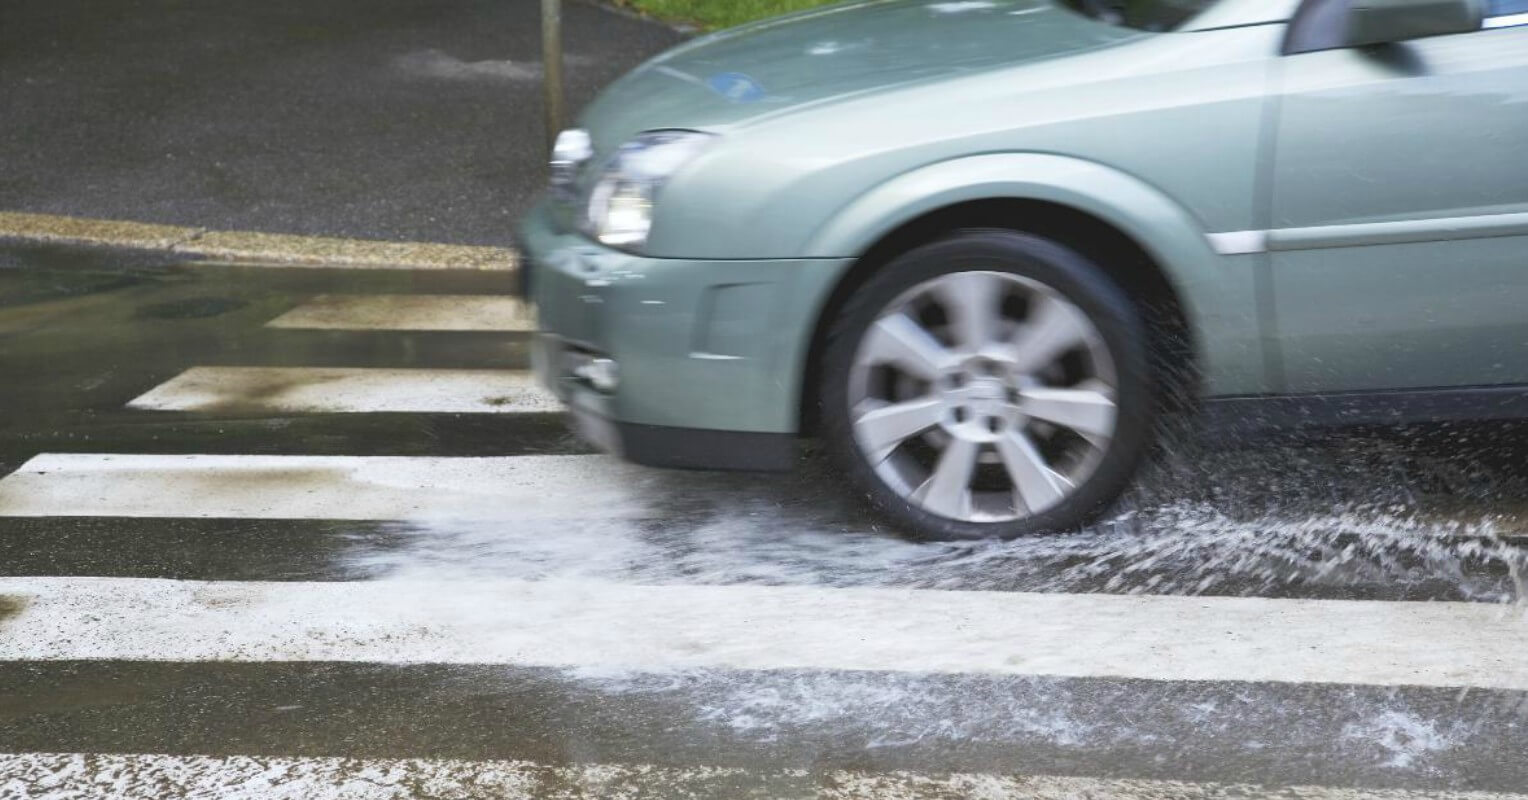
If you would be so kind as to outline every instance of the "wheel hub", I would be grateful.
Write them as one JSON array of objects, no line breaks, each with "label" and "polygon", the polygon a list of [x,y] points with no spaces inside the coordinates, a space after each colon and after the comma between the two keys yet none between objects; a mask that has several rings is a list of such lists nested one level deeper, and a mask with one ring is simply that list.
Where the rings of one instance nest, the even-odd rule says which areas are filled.
[{"label": "wheel hub", "polygon": [[942,426],[949,434],[968,441],[987,443],[995,441],[1011,428],[1022,427],[1026,421],[1022,412],[1014,400],[1017,394],[1016,386],[1000,377],[962,371],[957,379],[945,381],[948,387],[941,396],[946,409]]},{"label": "wheel hub", "polygon": [[1037,513],[1059,503],[1090,475],[1115,431],[1112,361],[1088,315],[1062,295],[1032,279],[1003,272],[967,271],[949,273],[914,286],[888,304],[860,341],[849,381],[855,441],[884,484],[929,513],[964,521],[1000,521]]}]

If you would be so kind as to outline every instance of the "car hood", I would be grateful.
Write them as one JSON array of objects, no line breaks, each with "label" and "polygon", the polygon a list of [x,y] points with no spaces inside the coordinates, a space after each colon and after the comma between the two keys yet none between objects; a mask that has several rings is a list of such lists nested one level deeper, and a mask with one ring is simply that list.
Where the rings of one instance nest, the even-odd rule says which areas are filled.
[{"label": "car hood", "polygon": [[841,4],[734,28],[684,44],[637,68],[608,88],[583,114],[583,124],[591,130],[600,149],[607,149],[641,131],[658,128],[720,129],[800,109],[811,105],[965,73],[1006,67],[1110,46],[1145,34],[1093,21],[1050,0],[871,0]]}]

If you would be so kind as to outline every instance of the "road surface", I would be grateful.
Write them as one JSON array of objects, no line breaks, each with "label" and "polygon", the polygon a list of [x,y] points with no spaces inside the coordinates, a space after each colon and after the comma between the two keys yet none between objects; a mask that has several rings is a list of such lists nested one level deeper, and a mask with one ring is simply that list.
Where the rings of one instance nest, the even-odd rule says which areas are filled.
[{"label": "road surface", "polygon": [[1190,433],[1174,439],[1119,511],[1091,531],[1010,543],[922,544],[896,537],[840,495],[833,473],[809,452],[796,475],[725,475],[643,470],[594,453],[571,437],[526,370],[530,318],[506,292],[506,273],[278,268],[133,259],[66,249],[8,249],[0,260],[0,796],[1109,798],[1226,797],[1382,798],[1526,796],[1527,626],[1523,610],[1528,436],[1509,426],[1353,433],[1241,443]]}]

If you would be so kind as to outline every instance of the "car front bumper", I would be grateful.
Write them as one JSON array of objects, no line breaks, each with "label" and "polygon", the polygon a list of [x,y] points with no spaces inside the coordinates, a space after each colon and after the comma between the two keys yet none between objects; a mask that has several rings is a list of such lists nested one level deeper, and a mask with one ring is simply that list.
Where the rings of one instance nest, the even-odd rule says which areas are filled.
[{"label": "car front bumper", "polygon": [[[728,260],[712,261],[646,258],[599,246],[583,236],[559,230],[544,202],[523,219],[519,231],[525,285],[538,310],[537,368],[543,382],[571,408],[579,434],[597,446],[635,461],[659,466],[782,470],[794,463],[803,371],[819,309],[848,263],[842,259]],[[586,369],[593,359],[612,361],[618,381],[614,387],[596,388]]]}]

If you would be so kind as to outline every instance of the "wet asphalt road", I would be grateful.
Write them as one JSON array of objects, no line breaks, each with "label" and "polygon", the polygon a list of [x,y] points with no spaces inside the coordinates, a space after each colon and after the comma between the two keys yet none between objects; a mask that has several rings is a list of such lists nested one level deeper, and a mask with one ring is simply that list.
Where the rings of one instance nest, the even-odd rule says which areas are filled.
[{"label": "wet asphalt road", "polygon": [[[323,295],[496,295],[507,289],[501,274],[278,269],[138,260],[52,248],[0,252],[0,474],[14,473],[39,454],[396,457],[402,459],[592,457],[590,479],[619,485],[537,485],[559,513],[345,519],[343,512],[300,517],[227,511],[261,492],[322,496],[332,476],[317,469],[277,488],[246,477],[167,497],[88,474],[48,512],[22,515],[0,479],[0,654],[0,753],[101,753],[274,758],[457,759],[739,770],[687,795],[648,787],[650,796],[808,796],[833,770],[1016,773],[1108,780],[1511,792],[1528,790],[1528,765],[1521,757],[1526,693],[1513,689],[1370,685],[1361,680],[1311,682],[857,670],[830,667],[634,669],[592,660],[567,668],[523,664],[269,659],[231,652],[212,658],[19,658],[6,649],[6,628],[29,614],[5,582],[72,577],[239,582],[273,588],[383,581],[448,588],[477,581],[527,581],[539,586],[792,587],[835,593],[884,588],[1115,596],[1384,601],[1399,613],[1425,601],[1512,605],[1522,600],[1528,548],[1528,431],[1509,425],[1345,432],[1242,443],[1197,430],[1172,439],[1137,489],[1107,521],[1089,531],[1010,543],[920,544],[897,537],[840,496],[832,474],[808,451],[797,474],[772,476],[619,471],[567,434],[557,416],[538,412],[466,413],[390,410],[385,396],[365,413],[283,409],[281,397],[304,379],[216,411],[143,410],[127,404],[193,367],[525,370],[525,332],[398,330],[375,318],[354,329],[271,328],[266,323]],[[39,797],[70,765],[0,759],[0,796]],[[596,488],[640,493],[640,515],[579,506]],[[153,513],[89,511],[117,490],[142,492]],[[423,490],[394,474],[382,489],[427,505],[458,486]],[[333,781],[294,796],[346,796]],[[468,788],[447,796],[504,796]]]},{"label": "wet asphalt road", "polygon": [[[102,3],[89,0],[8,0],[0,6],[0,195],[0,210],[167,223],[221,229],[467,244],[508,244],[512,220],[527,208],[542,179],[543,150],[539,13],[537,0],[293,0],[184,2],[172,0]],[[668,28],[574,0],[564,9],[568,108],[578,110],[601,86],[682,37]]]}]

